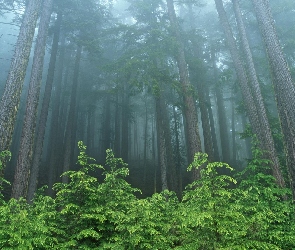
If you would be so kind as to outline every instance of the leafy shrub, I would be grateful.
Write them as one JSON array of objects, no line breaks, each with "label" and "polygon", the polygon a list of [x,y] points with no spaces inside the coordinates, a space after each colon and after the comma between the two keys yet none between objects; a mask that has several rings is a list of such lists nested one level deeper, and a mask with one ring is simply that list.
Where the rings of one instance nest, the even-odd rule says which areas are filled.
[{"label": "leafy shrub", "polygon": [[[219,162],[209,163],[206,154],[198,153],[189,169],[202,167],[200,179],[187,186],[183,196],[183,200],[179,201],[174,193],[167,190],[144,199],[138,199],[134,194],[140,190],[131,187],[124,179],[129,173],[127,166],[121,158],[115,158],[111,150],[107,150],[106,166],[104,167],[95,163],[94,159],[86,155],[86,148],[80,141],[78,161],[81,167],[78,171],[69,171],[63,174],[69,178],[69,183],[57,183],[54,187],[57,193],[54,199],[40,194],[36,195],[32,204],[27,204],[24,199],[5,201],[1,198],[0,215],[0,249],[112,249],[116,250],[141,249],[188,249],[295,249],[294,209],[290,199],[285,199],[290,194],[289,190],[278,188],[272,176],[268,175],[268,162],[261,158],[262,152],[257,148],[253,150],[254,158],[243,172],[237,175],[239,182],[231,176],[218,174],[218,169],[225,168],[232,171],[231,167],[227,164]],[[89,173],[97,169],[102,169],[105,181],[101,182]]]}]

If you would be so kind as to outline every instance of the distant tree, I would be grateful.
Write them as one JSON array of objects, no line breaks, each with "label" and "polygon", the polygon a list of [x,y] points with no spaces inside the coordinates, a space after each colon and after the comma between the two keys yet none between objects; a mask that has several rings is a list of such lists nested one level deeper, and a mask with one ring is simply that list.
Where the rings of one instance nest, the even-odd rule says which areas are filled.
[{"label": "distant tree", "polygon": [[[82,45],[80,44],[79,43],[76,53],[74,70],[73,81],[72,85],[70,102],[69,107],[69,111],[68,111],[65,135],[65,147],[64,156],[63,167],[63,171],[69,171],[70,169],[71,157],[73,154],[73,146],[75,142],[75,138],[76,134],[75,127],[74,123],[76,122],[77,100],[77,96],[79,80],[78,79],[79,75],[81,58],[82,54]],[[68,177],[63,175],[62,180],[63,184],[68,182]]]},{"label": "distant tree", "polygon": [[[176,54],[176,59],[179,71],[180,80],[182,92],[184,103],[184,115],[186,122],[187,143],[188,153],[188,161],[192,162],[194,158],[194,154],[201,151],[201,145],[199,132],[198,127],[197,114],[195,104],[195,99],[193,93],[193,89],[189,79],[188,69],[184,51],[184,45],[180,33],[180,29],[175,11],[173,0],[166,0],[167,5],[168,9],[168,13],[173,36],[176,42],[177,49]],[[197,179],[200,178],[200,169],[194,170],[193,179]]]}]

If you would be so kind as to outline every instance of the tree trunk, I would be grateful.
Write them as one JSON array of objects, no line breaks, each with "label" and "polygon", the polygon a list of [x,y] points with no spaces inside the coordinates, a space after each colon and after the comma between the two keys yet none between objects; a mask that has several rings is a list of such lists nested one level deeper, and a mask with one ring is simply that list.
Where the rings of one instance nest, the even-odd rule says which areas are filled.
[{"label": "tree trunk", "polygon": [[108,93],[104,104],[104,121],[102,130],[103,136],[102,140],[103,139],[101,147],[102,152],[101,153],[101,161],[104,162],[106,158],[106,150],[109,149],[110,149],[111,137],[111,102],[109,94]]},{"label": "tree trunk", "polygon": [[156,97],[156,114],[157,120],[156,118],[157,128],[157,134],[158,148],[159,162],[161,174],[161,186],[162,186],[161,190],[163,191],[168,189],[167,172],[167,159],[166,150],[165,137],[163,124],[162,115],[162,107],[160,97]]},{"label": "tree trunk", "polygon": [[4,92],[1,99],[0,106],[0,152],[4,150],[9,150],[11,144],[11,140],[15,124],[16,116],[18,110],[20,99],[21,91],[25,76],[32,44],[33,39],[40,6],[41,0],[30,0],[25,10],[19,34],[17,41],[13,58],[11,64],[7,80],[5,85]]},{"label": "tree trunk", "polygon": [[[252,150],[251,139],[250,137],[243,139],[245,140],[246,154],[248,159],[251,159],[252,157]],[[244,114],[241,114],[241,118],[242,126],[243,130],[246,131],[247,125],[247,119],[246,114],[242,113]]]},{"label": "tree trunk", "polygon": [[161,97],[159,103],[160,101],[161,111],[161,117],[163,125],[164,133],[165,145],[167,166],[169,181],[168,183],[170,187],[170,190],[173,191],[177,192],[178,188],[177,181],[176,167],[173,155],[172,141],[170,127],[168,113],[167,108],[165,102]]},{"label": "tree trunk", "polygon": [[[234,64],[240,85],[242,91],[243,99],[253,132],[257,135],[261,148],[265,149],[264,143],[267,141],[262,131],[266,128],[261,126],[259,118],[260,113],[257,111],[257,107],[254,100],[247,83],[248,81],[245,69],[244,68],[232,33],[232,30],[229,24],[223,5],[222,0],[215,0],[216,7],[218,12],[219,16],[226,38]],[[282,176],[280,172],[277,168],[272,165],[273,174],[276,179],[277,185],[283,186],[284,184]]]},{"label": "tree trunk", "polygon": [[94,143],[95,125],[95,106],[93,105],[89,105],[87,112],[87,136],[86,134],[87,140],[87,151],[88,155],[93,155],[94,153]]},{"label": "tree trunk", "polygon": [[[55,89],[52,103],[54,104],[52,110],[52,117],[50,126],[49,147],[51,148],[48,163],[49,161],[48,178],[48,195],[52,196],[52,188],[55,181],[55,178],[57,174],[57,167],[62,164],[55,159],[62,159],[61,155],[63,151],[63,132],[61,124],[61,105],[62,87],[65,59],[65,36],[63,35],[61,39],[60,52],[59,60],[58,71],[56,79]],[[65,74],[67,79],[68,70],[66,70]],[[65,83],[67,82],[65,78]]]},{"label": "tree trunk", "polygon": [[[74,122],[76,111],[76,101],[77,97],[78,81],[80,65],[82,50],[82,46],[78,45],[75,62],[74,71],[73,82],[71,94],[70,105],[68,115],[66,130],[65,141],[64,163],[63,168],[63,172],[69,171],[70,167],[71,158],[73,146],[75,142],[74,139],[75,135],[74,126]],[[67,175],[62,177],[62,182],[64,183],[68,183],[68,179]]]},{"label": "tree trunk", "polygon": [[40,115],[40,119],[37,128],[37,136],[35,144],[32,164],[28,192],[27,200],[30,201],[32,200],[37,187],[37,183],[38,179],[40,163],[42,155],[43,145],[45,133],[48,114],[50,101],[52,92],[52,87],[54,78],[56,59],[57,58],[58,46],[62,17],[62,13],[58,13],[54,34],[49,65],[46,83],[44,96],[41,110]]},{"label": "tree trunk", "polygon": [[285,59],[277,36],[271,11],[267,0],[252,0],[253,6],[254,6],[257,18],[263,37],[274,80],[274,86],[278,109],[280,119],[282,128],[287,156],[287,163],[290,175],[291,188],[293,193],[293,198],[295,198],[295,126],[295,88],[287,63]]},{"label": "tree trunk", "polygon": [[[184,50],[184,46],[181,39],[180,29],[178,24],[173,2],[173,0],[166,0],[167,4],[170,22],[174,37],[177,43],[177,53],[176,57],[179,71],[181,85],[184,102],[184,114],[186,122],[186,126],[188,147],[188,161],[191,162],[193,161],[195,153],[200,152],[201,150],[201,145],[199,133],[198,128],[198,123],[194,97],[192,87],[189,80],[187,65],[185,58]],[[200,178],[200,169],[193,171],[193,179],[195,180]]]},{"label": "tree trunk", "polygon": [[30,171],[29,171],[32,159],[34,141],[34,137],[36,122],[37,110],[40,92],[40,88],[42,79],[42,75],[44,60],[46,41],[47,35],[52,9],[53,0],[45,0],[43,4],[43,10],[41,15],[38,33],[35,48],[31,75],[26,106],[26,110],[24,120],[20,145],[20,151],[19,151],[14,180],[12,191],[12,197],[17,199],[21,197],[26,197]]},{"label": "tree trunk", "polygon": [[178,179],[178,188],[177,193],[180,198],[181,198],[182,192],[182,175],[181,162],[180,145],[179,130],[178,121],[177,117],[176,106],[174,106],[173,109],[174,128],[175,140],[175,151],[174,149],[175,155],[176,172]]},{"label": "tree trunk", "polygon": [[237,148],[236,141],[236,121],[235,116],[236,118],[235,111],[235,105],[234,94],[234,90],[232,90],[231,103],[231,112],[232,110],[231,119],[231,124],[232,142],[232,159],[231,163],[233,167],[236,167],[237,163],[237,151],[236,146]]},{"label": "tree trunk", "polygon": [[[214,157],[213,144],[211,135],[209,117],[206,100],[205,85],[206,84],[204,79],[202,79],[202,73],[200,73],[200,69],[196,68],[198,67],[193,67],[196,65],[190,65],[189,69],[190,67],[191,74],[195,80],[196,85],[198,94],[200,111],[201,115],[201,119],[203,132],[204,142],[204,147],[205,151],[208,155],[208,157],[209,161],[213,161]],[[193,46],[193,50],[192,52],[195,58],[200,58],[202,54],[202,53],[198,47],[198,39],[194,34],[191,39],[192,44]],[[193,7],[192,3],[188,3],[189,19],[192,32],[196,31],[195,19],[193,11]]]},{"label": "tree trunk", "polygon": [[217,82],[215,86],[215,92],[217,108],[218,122],[220,134],[221,150],[222,155],[222,159],[221,160],[227,163],[230,163],[229,139],[227,122],[226,121],[225,108],[223,96],[223,90],[218,80],[218,76],[216,62],[215,50],[213,48],[212,51],[212,59],[214,75],[215,81]]},{"label": "tree trunk", "polygon": [[152,154],[154,169],[153,183],[154,189],[154,193],[158,192],[157,191],[157,170],[156,153],[156,135],[155,131],[156,129],[155,120],[157,120],[157,114],[155,119],[153,116],[152,129]]},{"label": "tree trunk", "polygon": [[[210,124],[210,128],[211,134],[212,142],[214,153],[214,160],[215,162],[219,162],[220,160],[218,145],[216,133],[214,118],[211,104],[209,92],[209,88],[207,87],[205,87],[206,95],[206,101],[207,105]],[[217,80],[216,78],[215,80]]]},{"label": "tree trunk", "polygon": [[262,144],[264,150],[266,150],[266,156],[271,160],[272,166],[272,170],[273,174],[276,179],[279,186],[284,187],[285,183],[280,169],[280,165],[279,161],[275,147],[273,138],[264,103],[262,96],[261,91],[256,72],[251,51],[247,37],[245,28],[240,9],[239,4],[237,0],[232,0],[241,39],[243,51],[245,56],[248,73],[251,87],[254,98],[255,103],[257,108],[259,121],[261,126],[259,132],[262,134],[257,136],[262,139],[263,139]]},{"label": "tree trunk", "polygon": [[115,131],[114,146],[114,152],[117,157],[120,157],[121,155],[121,132],[121,108],[119,103],[120,99],[119,97],[119,93],[117,91],[116,96],[115,114],[115,126],[114,133]]},{"label": "tree trunk", "polygon": [[128,83],[125,83],[123,96],[122,115],[122,138],[121,151],[122,157],[125,162],[128,162],[128,158],[129,152],[128,154],[129,148],[129,88]]},{"label": "tree trunk", "polygon": [[144,137],[143,154],[143,180],[144,186],[146,186],[147,174],[147,156],[148,138],[148,117],[147,102],[145,98],[145,109],[144,132]]}]

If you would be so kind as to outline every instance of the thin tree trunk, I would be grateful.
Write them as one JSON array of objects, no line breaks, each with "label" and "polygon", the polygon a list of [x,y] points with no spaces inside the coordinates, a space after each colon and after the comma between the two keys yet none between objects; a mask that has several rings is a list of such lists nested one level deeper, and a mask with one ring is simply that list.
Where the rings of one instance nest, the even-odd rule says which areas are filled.
[{"label": "thin tree trunk", "polygon": [[33,39],[37,20],[40,7],[41,0],[30,0],[25,10],[20,30],[10,68],[7,80],[5,85],[4,92],[1,99],[0,106],[0,152],[4,150],[9,150],[11,143],[12,136],[15,124],[16,116],[19,107],[20,97],[28,63]]},{"label": "thin tree trunk", "polygon": [[177,115],[176,110],[176,106],[174,106],[173,109],[174,128],[175,140],[175,156],[176,172],[178,179],[178,188],[177,192],[179,197],[181,198],[182,190],[182,176],[181,161],[180,146],[179,131]]},{"label": "thin tree trunk", "polygon": [[233,167],[236,167],[237,153],[237,151],[236,146],[237,148],[236,141],[236,130],[235,109],[234,92],[234,90],[232,90],[231,103],[232,108],[231,121],[232,145],[232,159],[231,163]]},{"label": "thin tree trunk", "polygon": [[154,169],[153,181],[154,189],[154,193],[158,192],[157,191],[157,170],[156,153],[156,141],[155,136],[156,138],[155,127],[155,119],[157,119],[158,118],[153,118],[152,127],[152,153]]},{"label": "thin tree trunk", "polygon": [[[61,154],[63,151],[63,137],[64,139],[62,128],[60,124],[61,122],[61,113],[60,109],[61,103],[62,85],[63,79],[65,55],[65,36],[63,35],[61,39],[58,73],[57,73],[55,89],[52,103],[54,103],[52,112],[52,116],[50,128],[49,147],[51,148],[49,158],[48,181],[48,194],[52,197],[52,188],[55,181],[57,166],[61,164],[55,159],[61,159]],[[65,74],[67,79],[68,71],[67,69]],[[65,81],[66,84],[66,78]]]},{"label": "thin tree trunk", "polygon": [[88,154],[90,155],[94,154],[94,143],[95,125],[95,107],[94,105],[90,105],[88,108],[87,117],[87,136],[86,134],[87,140],[87,146]]},{"label": "thin tree trunk", "polygon": [[219,162],[220,160],[218,145],[217,139],[215,126],[213,113],[211,104],[209,92],[209,88],[207,87],[205,87],[206,95],[206,100],[208,111],[209,118],[210,124],[210,128],[213,147],[214,153],[214,161]]},{"label": "thin tree trunk", "polygon": [[12,197],[17,199],[21,197],[26,197],[30,171],[29,171],[32,159],[34,141],[34,137],[36,122],[37,110],[40,92],[40,88],[42,79],[42,74],[44,61],[46,41],[47,35],[52,9],[53,0],[45,0],[43,4],[43,10],[41,15],[38,33],[35,48],[31,75],[26,106],[26,110],[22,132],[20,147],[15,173],[14,181],[12,189]]},{"label": "thin tree trunk", "polygon": [[168,189],[167,172],[167,161],[166,148],[164,130],[162,118],[162,107],[160,102],[160,98],[162,97],[156,97],[156,112],[157,120],[156,118],[157,128],[157,132],[158,148],[159,162],[161,173],[161,186],[162,186],[161,190],[163,191]]},{"label": "thin tree trunk", "polygon": [[[251,159],[252,157],[251,143],[251,139],[249,137],[244,139],[245,141],[246,152],[248,159]],[[243,127],[244,131],[245,131],[247,127],[246,114],[242,113],[244,114],[241,114],[242,127]]]},{"label": "thin tree trunk", "polygon": [[111,127],[110,129],[111,123],[111,104],[110,97],[108,94],[105,101],[104,113],[104,117],[103,134],[103,145],[102,143],[101,148],[102,152],[101,153],[102,161],[105,161],[106,157],[106,150],[110,148],[111,136]]},{"label": "thin tree trunk", "polygon": [[[222,86],[218,83],[216,83],[215,90],[216,102],[217,106],[218,122],[220,134],[221,149],[222,155],[222,161],[227,162],[225,163],[230,163],[229,139],[227,122],[226,121],[225,108],[223,96],[223,91]],[[215,81],[218,82],[218,75],[217,71],[215,53],[214,48],[212,51],[212,58],[214,75]]]},{"label": "thin tree trunk", "polygon": [[120,134],[121,128],[121,111],[119,101],[119,94],[117,91],[116,96],[115,114],[115,131],[114,148],[114,152],[117,157],[120,157],[121,155],[121,143],[120,145],[121,139],[121,132]]},{"label": "thin tree trunk", "polygon": [[[40,119],[37,128],[37,136],[35,145],[30,177],[27,200],[30,201],[32,200],[37,187],[37,183],[38,179],[40,163],[42,155],[43,146],[45,133],[50,101],[52,92],[52,88],[55,70],[56,59],[57,57],[59,37],[62,18],[62,14],[58,13],[54,34],[51,53],[46,83],[44,96],[40,115]],[[52,6],[52,1],[51,4]]]},{"label": "thin tree trunk", "polygon": [[[75,131],[73,131],[74,127],[74,120],[76,112],[76,101],[77,97],[78,81],[80,65],[82,50],[82,46],[78,45],[75,62],[74,71],[72,90],[71,95],[70,104],[66,129],[65,142],[64,163],[63,168],[63,172],[69,171],[70,167],[71,158],[74,141],[75,133]],[[63,175],[62,178],[62,182],[64,183],[68,183],[68,177]]]},{"label": "thin tree trunk", "polygon": [[[203,133],[204,141],[204,145],[205,151],[208,155],[208,157],[209,161],[213,161],[214,157],[213,144],[211,135],[209,117],[208,111],[206,103],[206,97],[204,80],[200,77],[196,77],[196,83],[198,92],[199,102],[201,117]],[[189,17],[190,25],[193,33],[196,30],[195,19],[193,11],[193,7],[192,3],[188,3]],[[192,42],[193,47],[193,51],[194,57],[199,58],[201,57],[200,49],[198,49],[197,38],[198,37],[192,36],[191,42]],[[191,65],[192,70],[191,71],[196,69],[194,69]],[[193,76],[195,72],[192,72]]]},{"label": "thin tree trunk", "polygon": [[[193,161],[195,153],[200,152],[201,150],[201,145],[199,133],[198,128],[198,124],[197,115],[193,93],[191,84],[190,84],[188,72],[187,65],[185,58],[184,50],[184,46],[181,39],[180,29],[178,24],[173,2],[173,0],[166,0],[167,4],[170,22],[174,37],[177,43],[177,56],[176,56],[180,77],[183,99],[184,97],[184,113],[186,122],[186,126],[188,147],[188,161],[191,162]],[[193,179],[195,180],[200,178],[200,169],[193,171]]]},{"label": "thin tree trunk", "polygon": [[143,162],[143,166],[144,170],[143,171],[143,178],[144,186],[146,186],[147,174],[147,154],[148,136],[148,116],[147,103],[145,98],[145,117],[144,134],[144,146],[143,151],[144,149]]},{"label": "thin tree trunk", "polygon": [[128,162],[128,160],[129,152],[128,154],[129,148],[129,92],[128,88],[129,88],[127,83],[125,83],[123,97],[122,117],[122,140],[121,151],[122,157],[125,162]]},{"label": "thin tree trunk", "polygon": [[252,0],[253,6],[254,6],[258,22],[262,33],[266,48],[269,61],[274,79],[274,86],[278,109],[280,119],[282,128],[287,156],[287,163],[290,175],[290,181],[293,194],[293,198],[295,198],[295,126],[295,87],[286,61],[278,39],[274,25],[274,20],[271,13],[268,0]]},{"label": "thin tree trunk", "polygon": [[167,160],[166,158],[168,174],[169,180],[170,190],[177,192],[178,187],[177,186],[176,167],[175,162],[173,158],[173,154],[172,141],[170,127],[168,113],[167,108],[165,102],[161,97],[159,101],[161,106],[161,116],[164,132],[165,146],[166,154]]}]

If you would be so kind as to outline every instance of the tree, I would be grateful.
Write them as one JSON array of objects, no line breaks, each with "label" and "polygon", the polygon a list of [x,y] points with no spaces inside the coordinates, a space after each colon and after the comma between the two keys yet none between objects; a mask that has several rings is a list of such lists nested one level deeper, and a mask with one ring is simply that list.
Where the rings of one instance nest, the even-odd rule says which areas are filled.
[{"label": "tree", "polygon": [[[166,0],[167,5],[168,9],[168,13],[171,27],[173,32],[173,36],[177,44],[177,48],[176,57],[179,72],[181,87],[184,103],[184,115],[186,122],[186,126],[188,150],[188,161],[192,162],[194,158],[194,154],[201,151],[201,146],[200,139],[197,122],[197,116],[195,104],[195,100],[193,95],[193,91],[192,87],[190,83],[188,71],[184,51],[184,46],[181,38],[180,29],[175,12],[173,0]],[[195,170],[193,174],[193,179],[200,179],[199,170]]]},{"label": "tree", "polygon": [[[54,30],[54,34],[53,39],[50,59],[48,71],[45,88],[41,111],[40,112],[40,118],[37,126],[36,135],[36,140],[34,146],[33,158],[32,163],[28,191],[28,195],[27,200],[30,201],[33,197],[37,187],[38,177],[41,157],[42,155],[44,139],[49,108],[50,101],[52,93],[53,82],[54,78],[56,61],[59,45],[58,47],[62,18],[61,12],[58,12]],[[52,144],[56,146],[56,143]]]},{"label": "tree", "polygon": [[[64,155],[63,172],[69,171],[70,169],[71,157],[73,154],[73,146],[75,142],[75,138],[76,134],[74,123],[76,120],[75,115],[76,117],[77,105],[77,96],[79,80],[78,79],[79,75],[80,65],[82,53],[82,46],[80,43],[77,48],[75,62],[73,80],[71,95],[68,114],[67,117],[66,129],[65,136],[65,150]],[[63,176],[62,179],[63,183],[67,183],[69,181],[68,180],[67,176]]]},{"label": "tree", "polygon": [[25,10],[20,30],[15,49],[4,91],[0,103],[0,151],[9,150],[11,143],[12,136],[15,124],[16,116],[19,107],[20,97],[28,63],[34,34],[40,6],[42,0],[29,0]]},{"label": "tree", "polygon": [[43,4],[43,10],[41,15],[38,34],[34,54],[34,58],[33,62],[28,94],[26,106],[26,111],[22,130],[22,134],[20,144],[20,148],[16,167],[14,181],[12,191],[12,197],[17,199],[23,196],[26,197],[30,171],[29,173],[32,158],[34,141],[34,137],[36,122],[37,112],[42,76],[44,59],[47,33],[50,21],[51,14],[53,2],[53,0],[45,0]]},{"label": "tree", "polygon": [[[252,130],[258,137],[260,142],[261,148],[267,150],[267,152],[273,159],[272,170],[273,174],[277,181],[278,185],[282,187],[285,186],[281,171],[279,167],[279,162],[276,155],[273,140],[271,136],[270,129],[267,130],[269,127],[261,95],[259,88],[258,81],[255,82],[255,70],[249,74],[252,74],[251,78],[254,82],[251,83],[254,94],[254,98],[248,85],[248,78],[238,50],[236,44],[235,40],[233,36],[232,31],[223,6],[222,0],[215,0],[216,7],[218,12],[219,16],[226,38],[230,51],[234,64],[240,86],[243,96],[244,103],[247,111],[248,116],[250,120]],[[244,45],[248,47],[244,49],[247,56],[248,64],[249,68],[253,71],[253,63],[251,64],[250,52],[248,44],[244,36],[242,36],[244,40],[243,46]],[[264,117],[259,119],[261,113]],[[242,27],[240,26],[243,35],[244,33]],[[255,99],[257,100],[255,103]]]},{"label": "tree", "polygon": [[232,0],[234,8],[236,18],[241,39],[242,47],[245,56],[246,62],[246,66],[248,73],[249,80],[249,84],[251,88],[257,110],[259,114],[258,116],[261,127],[259,131],[263,135],[259,137],[264,140],[262,143],[263,147],[262,148],[267,151],[267,156],[270,158],[273,165],[272,170],[274,175],[278,181],[278,184],[283,187],[285,186],[285,183],[281,173],[280,167],[280,163],[278,157],[275,147],[270,126],[261,92],[256,71],[255,68],[251,51],[247,37],[245,28],[240,9],[239,4],[237,0]]},{"label": "tree", "polygon": [[252,1],[256,14],[257,18],[263,37],[274,80],[273,82],[274,86],[278,110],[286,149],[287,161],[290,177],[291,188],[293,193],[293,199],[295,196],[295,155],[295,87],[286,61],[279,42],[274,24],[274,20],[271,13],[268,0],[260,0],[254,1]]}]

